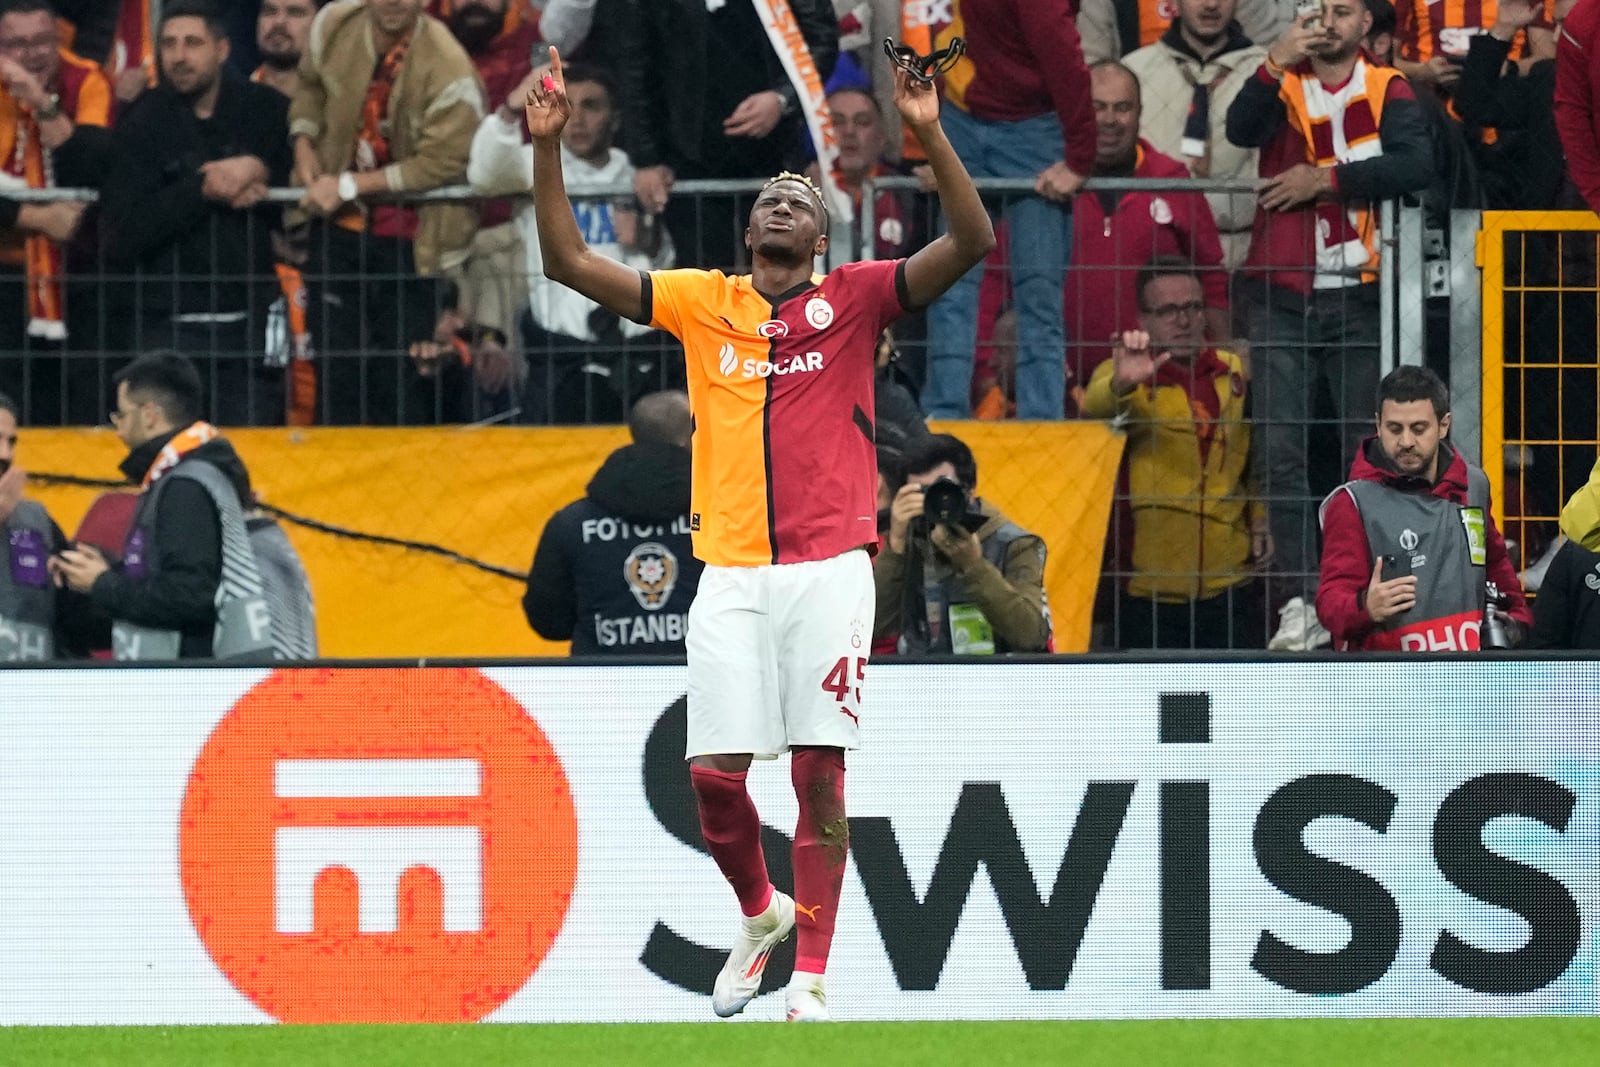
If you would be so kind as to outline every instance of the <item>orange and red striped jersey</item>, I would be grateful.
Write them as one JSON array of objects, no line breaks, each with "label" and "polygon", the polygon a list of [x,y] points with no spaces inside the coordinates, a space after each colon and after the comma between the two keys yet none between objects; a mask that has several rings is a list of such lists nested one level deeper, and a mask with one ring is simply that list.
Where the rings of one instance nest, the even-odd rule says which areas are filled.
[{"label": "orange and red striped jersey", "polygon": [[[1397,6],[1399,49],[1402,57],[1413,62],[1425,62],[1438,54],[1460,59],[1465,59],[1472,36],[1488,32],[1498,17],[1498,0],[1409,0]],[[1553,30],[1555,0],[1543,0],[1541,13],[1532,24],[1533,28]],[[1510,58],[1519,58],[1527,53],[1527,34],[1524,30],[1514,39]]]},{"label": "orange and red striped jersey", "polygon": [[875,345],[883,328],[907,312],[903,259],[848,264],[772,299],[755,290],[750,277],[687,269],[649,272],[643,287],[645,319],[684,343],[691,411],[694,420],[690,526],[696,555],[711,566],[754,566],[828,559],[854,547],[877,545],[873,383]]}]

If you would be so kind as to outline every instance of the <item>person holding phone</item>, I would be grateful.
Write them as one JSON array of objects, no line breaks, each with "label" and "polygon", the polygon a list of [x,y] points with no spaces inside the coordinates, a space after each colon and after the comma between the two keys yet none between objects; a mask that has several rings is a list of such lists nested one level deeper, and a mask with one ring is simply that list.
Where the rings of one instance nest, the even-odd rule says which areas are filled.
[{"label": "person holding phone", "polygon": [[[1384,377],[1378,391],[1377,434],[1363,442],[1346,482],[1323,501],[1321,515],[1324,543],[1316,603],[1318,618],[1333,636],[1334,647],[1342,650],[1473,651],[1485,647],[1479,632],[1491,612],[1515,645],[1525,637],[1533,621],[1515,568],[1492,517],[1488,477],[1447,443],[1451,420],[1447,387],[1430,369],[1403,365]],[[1505,604],[1488,605],[1486,582],[1495,585]]]},{"label": "person holding phone", "polygon": [[1336,410],[1340,469],[1356,454],[1378,378],[1380,305],[1376,203],[1426,189],[1433,171],[1427,120],[1411,88],[1397,70],[1379,65],[1363,48],[1373,17],[1364,0],[1323,0],[1320,16],[1300,18],[1273,46],[1227,110],[1226,137],[1236,146],[1260,148],[1260,184],[1250,247],[1235,291],[1244,297],[1263,466],[1263,488],[1279,560],[1271,594],[1281,620],[1269,648],[1304,650],[1320,639],[1311,602],[1316,546],[1315,502],[1328,487],[1311,485],[1313,443],[1330,449],[1305,429],[1320,386],[1325,381]]}]

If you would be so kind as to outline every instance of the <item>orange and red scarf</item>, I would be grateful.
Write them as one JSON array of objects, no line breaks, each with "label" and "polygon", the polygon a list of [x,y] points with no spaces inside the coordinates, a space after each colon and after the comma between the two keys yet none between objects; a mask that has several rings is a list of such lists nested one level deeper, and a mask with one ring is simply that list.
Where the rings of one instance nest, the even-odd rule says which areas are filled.
[{"label": "orange and red scarf", "polygon": [[176,466],[186,454],[219,437],[219,432],[215,426],[203,421],[197,421],[179,432],[162,448],[141,482],[141,490],[147,490],[166,473]]},{"label": "orange and red scarf", "polygon": [[[358,131],[353,169],[358,172],[381,170],[392,162],[392,152],[384,130],[387,125],[389,102],[412,40],[412,35],[409,31],[403,38],[384,53],[375,66],[362,107],[362,124]],[[357,232],[368,229],[376,235],[414,240],[417,226],[416,211],[388,203],[371,207],[370,225],[356,205],[340,215],[336,222],[344,228]]]},{"label": "orange and red scarf", "polygon": [[[0,260],[26,268],[28,336],[59,341],[66,337],[61,286],[64,265],[61,247],[42,234],[33,234],[0,248]],[[42,144],[38,124],[32,112],[0,88],[0,170],[5,176],[0,182],[33,189],[54,188],[55,182],[51,155]],[[60,107],[79,124],[107,126],[110,116],[110,86],[94,66],[62,49],[59,76]]]}]

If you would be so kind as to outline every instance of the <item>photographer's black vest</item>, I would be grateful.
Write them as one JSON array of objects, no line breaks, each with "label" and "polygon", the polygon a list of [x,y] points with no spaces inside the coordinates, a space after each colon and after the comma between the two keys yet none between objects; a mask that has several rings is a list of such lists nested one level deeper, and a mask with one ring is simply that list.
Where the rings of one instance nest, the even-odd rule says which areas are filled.
[{"label": "photographer's black vest", "polygon": [[47,570],[47,561],[52,548],[52,523],[43,505],[25,499],[19,503],[3,525],[7,557],[5,566],[0,568],[0,662],[44,661],[54,658],[53,632],[55,609],[55,590]]},{"label": "photographer's black vest", "polygon": [[1486,570],[1489,485],[1483,470],[1468,464],[1468,504],[1464,506],[1429,493],[1402,492],[1369,480],[1350,481],[1333,492],[1348,492],[1360,514],[1373,561],[1386,554],[1408,559],[1417,579],[1415,607],[1384,622],[1364,647],[1424,652],[1477,650],[1481,647],[1480,630],[1486,604]]},{"label": "photographer's black vest", "polygon": [[[924,562],[922,582],[918,584],[915,574],[909,573],[902,614],[902,632],[899,638],[898,654],[952,653],[951,605],[962,605],[981,615],[981,610],[973,603],[961,577],[953,572],[938,581],[929,576]],[[1018,538],[1032,536],[1027,531],[1007,520],[980,542],[983,558],[1003,574],[1010,545]],[[938,602],[941,617],[937,634],[933,634],[928,608],[929,602]],[[1014,651],[996,636],[994,653],[999,654]]]}]

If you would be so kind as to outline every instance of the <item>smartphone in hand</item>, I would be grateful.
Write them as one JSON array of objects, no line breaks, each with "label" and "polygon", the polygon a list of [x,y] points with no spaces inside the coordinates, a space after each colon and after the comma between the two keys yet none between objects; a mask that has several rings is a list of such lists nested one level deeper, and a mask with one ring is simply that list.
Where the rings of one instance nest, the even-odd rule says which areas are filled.
[{"label": "smartphone in hand", "polygon": [[1409,554],[1399,556],[1391,555],[1383,555],[1383,581],[1389,581],[1399,578],[1411,576],[1413,573]]}]

